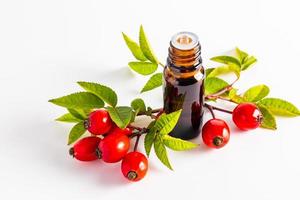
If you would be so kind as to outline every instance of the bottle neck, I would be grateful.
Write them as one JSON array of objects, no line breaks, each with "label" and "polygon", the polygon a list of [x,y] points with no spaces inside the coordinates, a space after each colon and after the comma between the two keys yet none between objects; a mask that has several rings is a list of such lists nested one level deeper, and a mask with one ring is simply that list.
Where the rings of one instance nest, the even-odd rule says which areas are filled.
[{"label": "bottle neck", "polygon": [[167,62],[167,66],[171,72],[172,71],[177,77],[179,76],[183,76],[185,77],[194,75],[198,70],[202,68],[201,47],[199,43],[193,48],[191,49],[183,50],[176,48],[170,42],[169,52]]}]

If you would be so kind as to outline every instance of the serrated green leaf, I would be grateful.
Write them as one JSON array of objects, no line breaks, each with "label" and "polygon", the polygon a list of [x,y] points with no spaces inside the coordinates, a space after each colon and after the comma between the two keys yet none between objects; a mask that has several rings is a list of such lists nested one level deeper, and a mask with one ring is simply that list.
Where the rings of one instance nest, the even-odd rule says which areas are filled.
[{"label": "serrated green leaf", "polygon": [[148,127],[149,131],[146,135],[144,139],[144,145],[145,151],[148,157],[149,157],[151,150],[152,147],[155,139],[156,131],[155,129],[152,129],[151,125],[152,127],[155,123],[155,121],[154,121],[150,123]]},{"label": "serrated green leaf", "polygon": [[116,108],[110,107],[107,108],[107,109],[111,118],[117,126],[123,129],[124,128],[129,124],[132,117],[133,112],[132,111],[131,107],[123,106],[119,106],[121,107],[114,107]]},{"label": "serrated green leaf", "polygon": [[48,101],[59,106],[75,109],[88,109],[101,108],[104,106],[104,102],[99,98],[95,95],[91,93],[87,92],[77,92],[79,93],[74,93],[69,95],[54,99]]},{"label": "serrated green leaf", "polygon": [[[148,130],[152,129],[154,127],[156,120],[155,120],[151,122],[147,127]],[[148,109],[150,108],[149,106]]]},{"label": "serrated green leaf", "polygon": [[62,122],[74,123],[81,122],[82,120],[75,117],[71,114],[69,113],[67,113],[61,116],[54,120]]},{"label": "serrated green leaf", "polygon": [[159,62],[154,53],[150,45],[145,33],[142,24],[140,27],[139,37],[139,41],[140,47],[142,51],[146,58],[147,58],[152,62],[158,64]]},{"label": "serrated green leaf", "polygon": [[171,132],[174,128],[177,123],[178,120],[181,114],[182,109],[168,114],[163,113],[157,120],[154,127],[158,130],[161,135],[165,135]]},{"label": "serrated green leaf", "polygon": [[264,128],[275,130],[277,129],[276,122],[276,120],[272,113],[264,106],[262,105],[258,105],[259,109],[261,112],[263,116],[263,121],[262,119],[261,127]]},{"label": "serrated green leaf", "polygon": [[243,63],[245,58],[249,57],[247,56],[249,55],[245,52],[236,47],[236,52],[238,57],[240,61],[240,63]]},{"label": "serrated green leaf", "polygon": [[172,137],[168,135],[164,135],[163,137],[163,141],[165,145],[166,146],[171,149],[177,151],[184,151],[193,149],[197,147],[198,147],[198,145],[194,143],[184,140],[177,138]]},{"label": "serrated green leaf", "polygon": [[208,77],[210,78],[206,78],[205,81],[204,85],[205,89],[205,94],[208,95],[213,94],[221,90],[230,84],[227,83],[227,82],[222,79],[215,77]]},{"label": "serrated green leaf", "polygon": [[263,105],[275,115],[282,116],[290,116],[288,117],[298,116],[300,115],[300,111],[299,110],[296,106],[289,102],[288,101],[277,98],[265,98],[258,102],[259,105]]},{"label": "serrated green leaf", "polygon": [[268,95],[270,90],[269,90],[268,86],[267,86],[263,84],[259,85],[257,85],[250,88],[245,92],[243,96],[246,101],[252,102],[256,102],[262,99]]},{"label": "serrated green leaf", "polygon": [[155,152],[160,161],[167,167],[171,170],[173,170],[168,158],[166,147],[164,145],[163,141],[162,136],[157,135],[156,140],[154,142],[154,146]]},{"label": "serrated green leaf", "polygon": [[85,126],[84,128],[84,123],[82,120],[81,122],[77,123],[71,130],[69,135],[68,144],[69,145],[73,143],[79,139],[86,131]]},{"label": "serrated green leaf", "polygon": [[158,64],[149,62],[129,62],[128,64],[131,69],[138,73],[142,75],[149,75],[153,73],[157,70]]},{"label": "serrated green leaf", "polygon": [[157,73],[152,76],[150,78],[145,85],[141,91],[141,93],[148,91],[149,91],[158,87],[162,85],[162,73]]},{"label": "serrated green leaf", "polygon": [[108,87],[97,83],[85,82],[80,81],[78,83],[82,88],[91,93],[92,93],[100,98],[105,102],[114,107],[118,104],[117,103],[118,98],[116,94],[112,89]]},{"label": "serrated green leaf", "polygon": [[240,61],[236,58],[231,56],[226,56],[226,55],[224,56],[220,56],[212,57],[210,60],[221,63],[226,64],[234,64],[238,66],[239,67],[241,67],[241,65]]},{"label": "serrated green leaf", "polygon": [[214,68],[212,69],[214,70],[209,71],[209,74],[205,77],[213,77],[218,76],[223,74],[227,74],[232,72],[238,77],[240,77],[240,68],[238,66],[229,64],[229,65],[222,66]]},{"label": "serrated green leaf", "polygon": [[246,57],[244,60],[244,63],[243,63],[241,68],[243,71],[247,69],[252,65],[257,62],[257,59],[255,57],[251,56],[248,56],[250,57]]},{"label": "serrated green leaf", "polygon": [[138,44],[129,37],[124,33],[122,32],[123,37],[128,47],[132,53],[134,57],[138,60],[142,61],[146,61],[147,59],[144,55]]},{"label": "serrated green leaf", "polygon": [[143,99],[139,98],[134,99],[131,103],[131,107],[133,108],[133,110],[140,112],[146,112],[146,107],[144,102]]},{"label": "serrated green leaf", "polygon": [[84,110],[80,109],[73,109],[69,108],[66,110],[68,110],[71,115],[72,115],[76,118],[83,120],[87,118],[87,116]]}]

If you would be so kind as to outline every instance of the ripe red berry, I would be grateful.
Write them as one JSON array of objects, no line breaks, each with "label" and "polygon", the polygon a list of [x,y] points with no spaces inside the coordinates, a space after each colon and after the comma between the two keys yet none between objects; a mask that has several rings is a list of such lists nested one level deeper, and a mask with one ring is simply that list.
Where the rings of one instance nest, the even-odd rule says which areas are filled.
[{"label": "ripe red berry", "polygon": [[262,115],[260,111],[255,104],[251,103],[243,103],[236,106],[237,107],[233,110],[232,117],[232,118],[237,127],[241,129],[242,130],[249,130],[254,129],[260,126],[262,119]]},{"label": "ripe red berry", "polygon": [[214,148],[220,148],[224,146],[228,143],[230,136],[230,130],[226,122],[220,119],[212,119],[208,121],[207,121],[203,127],[202,130],[202,138],[204,143],[208,146]]},{"label": "ripe red berry", "polygon": [[85,128],[91,133],[95,135],[99,135],[107,133],[111,128],[113,124],[108,112],[106,110],[100,109],[102,110],[97,110],[90,113],[89,117],[85,122]]},{"label": "ripe red berry", "polygon": [[130,141],[128,137],[122,133],[114,133],[112,134],[108,134],[105,138],[100,141],[98,148],[98,152],[100,159],[101,157],[104,162],[110,163],[114,163],[119,161],[125,156],[128,151],[130,147]]},{"label": "ripe red berry", "polygon": [[138,181],[142,179],[146,175],[148,168],[148,161],[146,157],[141,153],[139,152],[133,152],[129,153],[124,157],[122,161],[121,168],[123,174],[128,180],[133,181]]},{"label": "ripe red berry", "polygon": [[133,131],[132,129],[127,127],[123,129],[119,128],[118,126],[114,125],[114,126],[109,133],[109,134],[118,133],[122,133],[128,136],[129,136],[131,135]]},{"label": "ripe red berry", "polygon": [[83,161],[90,161],[98,159],[96,152],[96,150],[101,140],[101,139],[95,136],[89,136],[91,137],[87,137],[80,140],[69,150],[69,153],[78,160]]}]

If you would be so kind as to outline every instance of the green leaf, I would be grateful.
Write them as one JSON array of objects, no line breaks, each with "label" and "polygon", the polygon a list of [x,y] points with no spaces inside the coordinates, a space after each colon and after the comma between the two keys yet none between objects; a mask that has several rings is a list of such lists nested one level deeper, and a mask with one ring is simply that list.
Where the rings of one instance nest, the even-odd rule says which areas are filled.
[{"label": "green leaf", "polygon": [[141,93],[148,91],[149,91],[158,87],[162,85],[162,73],[157,73],[152,76],[150,78],[145,85],[141,91]]},{"label": "green leaf", "polygon": [[[154,127],[156,120],[155,120],[151,122],[147,127],[148,131],[149,130],[153,128],[154,130],[153,126]],[[149,107],[148,106],[148,108],[149,108]]]},{"label": "green leaf", "polygon": [[251,56],[249,57],[248,57],[244,59],[244,63],[243,63],[241,68],[243,71],[247,69],[252,65],[257,62],[257,59],[255,57]]},{"label": "green leaf", "polygon": [[156,140],[154,142],[154,146],[155,152],[160,161],[167,167],[171,170],[173,170],[168,158],[167,151],[164,145],[163,141],[162,136],[157,135]]},{"label": "green leaf", "polygon": [[233,101],[234,102],[239,103],[237,104],[242,103],[247,101],[244,99],[244,98],[237,94],[237,89],[234,88],[230,90],[228,94],[229,99]]},{"label": "green leaf", "polygon": [[205,89],[205,94],[208,95],[213,94],[221,90],[230,84],[227,83],[227,82],[222,79],[215,77],[208,77],[210,78],[206,78],[205,81],[204,85]]},{"label": "green leaf", "polygon": [[147,58],[152,62],[158,64],[159,62],[154,53],[150,45],[145,33],[142,25],[140,26],[139,39],[140,47],[142,51],[146,58]]},{"label": "green leaf", "polygon": [[158,119],[156,122],[154,127],[158,130],[161,135],[165,135],[171,132],[174,128],[177,123],[178,120],[181,114],[182,109],[177,111],[173,112],[169,114],[167,114],[163,113]]},{"label": "green leaf", "polygon": [[97,83],[85,82],[81,82],[83,81],[77,83],[82,87],[82,88],[91,93],[92,93],[100,98],[105,102],[114,107],[117,105],[117,101],[118,99],[116,93],[110,88],[106,86]]},{"label": "green leaf", "polygon": [[177,151],[183,151],[193,149],[197,147],[198,147],[198,145],[194,143],[184,140],[177,138],[172,137],[168,135],[164,135],[163,137],[163,141],[165,145],[166,146],[171,149]]},{"label": "green leaf", "polygon": [[209,75],[209,74],[216,68],[208,68],[205,70],[205,74],[207,78]]},{"label": "green leaf", "polygon": [[133,112],[132,111],[131,107],[121,106],[119,107],[114,107],[116,108],[110,107],[107,108],[107,109],[111,118],[117,125],[119,127],[123,129],[124,128],[129,124],[132,117]]},{"label": "green leaf", "polygon": [[217,56],[210,59],[210,60],[221,63],[226,64],[234,64],[240,67],[241,67],[241,63],[240,62],[237,58],[230,56]]},{"label": "green leaf", "polygon": [[66,110],[68,110],[71,115],[72,115],[76,118],[83,120],[87,118],[87,115],[84,110],[80,109],[73,109],[69,108]]},{"label": "green leaf", "polygon": [[149,128],[155,124],[155,121],[152,121],[149,125],[148,127],[149,131],[146,135],[144,141],[144,145],[145,151],[148,157],[149,157],[151,150],[152,147],[154,142],[156,133],[156,129],[154,128]]},{"label": "green leaf", "polygon": [[148,157],[149,157],[151,150],[154,140],[155,136],[155,132],[150,132],[148,133],[147,133],[145,137],[144,142],[145,151]]},{"label": "green leaf", "polygon": [[132,53],[134,57],[138,60],[142,61],[146,61],[147,59],[144,55],[138,44],[135,42],[124,33],[122,32],[123,37],[128,47]]},{"label": "green leaf", "polygon": [[249,55],[245,52],[236,47],[236,52],[238,57],[240,61],[240,63],[243,63],[245,58],[249,57],[247,56]]},{"label": "green leaf", "polygon": [[228,96],[230,99],[234,98],[237,94],[237,89],[233,88],[229,91]]},{"label": "green leaf", "polygon": [[258,102],[260,104],[258,105],[263,105],[275,115],[282,116],[287,116],[291,117],[300,115],[300,112],[296,106],[289,102],[278,98],[265,98]]},{"label": "green leaf", "polygon": [[81,122],[82,120],[75,117],[71,114],[69,113],[67,113],[57,118],[56,121],[64,122],[73,123]]},{"label": "green leaf", "polygon": [[146,107],[144,102],[143,99],[139,98],[134,99],[131,103],[131,107],[133,108],[133,110],[140,112],[146,112]]},{"label": "green leaf", "polygon": [[257,85],[250,88],[245,92],[243,96],[246,101],[252,102],[256,102],[262,99],[268,95],[270,90],[269,90],[268,86],[267,86],[263,84],[259,85]]},{"label": "green leaf", "polygon": [[238,77],[240,77],[240,69],[239,67],[235,65],[229,64],[229,65],[217,67],[218,68],[213,68],[213,70],[209,71],[209,74],[205,77],[214,77],[219,75],[226,74],[233,72]]},{"label": "green leaf", "polygon": [[236,95],[234,96],[230,99],[234,102],[239,104],[242,103],[246,102],[244,98],[238,95]]},{"label": "green leaf", "polygon": [[261,112],[263,116],[263,120],[261,124],[261,127],[269,129],[275,130],[277,129],[275,117],[273,115],[266,107],[262,105],[258,105],[259,109]]},{"label": "green leaf", "polygon": [[142,75],[149,75],[153,73],[157,70],[158,64],[149,62],[129,62],[128,64],[131,69],[138,73]]},{"label": "green leaf", "polygon": [[49,100],[49,102],[63,107],[75,109],[88,109],[101,108],[104,106],[104,102],[99,98],[95,95],[91,93],[87,92],[77,92],[79,93],[74,93],[69,95],[54,99]]},{"label": "green leaf", "polygon": [[84,123],[82,120],[81,122],[77,123],[71,130],[69,135],[68,144],[69,145],[73,143],[81,137],[86,131],[85,126],[84,128]]}]

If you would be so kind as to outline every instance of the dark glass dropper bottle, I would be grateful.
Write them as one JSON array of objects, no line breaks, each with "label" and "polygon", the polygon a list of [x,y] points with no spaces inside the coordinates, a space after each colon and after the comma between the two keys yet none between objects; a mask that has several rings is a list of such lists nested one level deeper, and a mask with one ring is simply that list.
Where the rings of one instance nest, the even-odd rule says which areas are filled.
[{"label": "dark glass dropper bottle", "polygon": [[199,43],[198,38],[195,34],[188,32],[180,32],[173,36],[170,43],[169,52],[167,63],[164,69],[164,84],[163,89],[164,95],[164,109],[166,113],[170,113],[182,108],[182,112],[177,124],[170,134],[171,136],[183,139],[191,139],[197,137],[200,133],[202,123],[203,113],[204,91],[203,85],[204,83],[204,70],[202,64],[201,51],[201,47]]}]

